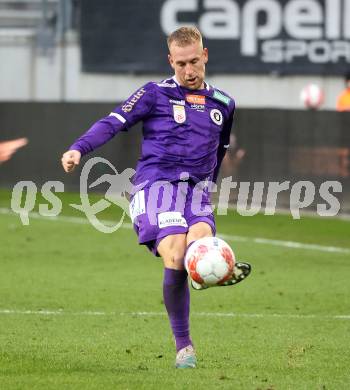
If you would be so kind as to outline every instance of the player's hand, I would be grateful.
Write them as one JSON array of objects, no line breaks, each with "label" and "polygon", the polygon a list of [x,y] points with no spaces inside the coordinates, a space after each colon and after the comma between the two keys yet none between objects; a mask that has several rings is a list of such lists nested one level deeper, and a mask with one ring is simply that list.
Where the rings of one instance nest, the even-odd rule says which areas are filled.
[{"label": "player's hand", "polygon": [[24,146],[29,142],[26,138],[20,138],[14,140],[2,142],[0,144],[0,163],[9,160],[14,153],[20,148]]},{"label": "player's hand", "polygon": [[75,150],[71,150],[64,153],[61,160],[63,168],[64,168],[65,172],[72,172],[75,168],[80,162],[81,157],[81,153],[79,151]]}]

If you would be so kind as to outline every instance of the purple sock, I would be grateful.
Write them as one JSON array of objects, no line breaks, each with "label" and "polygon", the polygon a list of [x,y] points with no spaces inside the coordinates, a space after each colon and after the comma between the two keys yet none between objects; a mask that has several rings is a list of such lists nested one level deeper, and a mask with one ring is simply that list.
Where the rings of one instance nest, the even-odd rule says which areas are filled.
[{"label": "purple sock", "polygon": [[189,320],[190,300],[190,296],[187,278],[187,274],[186,270],[177,270],[165,268],[164,270],[163,291],[164,303],[168,313],[168,315],[176,344],[176,349],[177,351],[191,344],[192,345],[189,332]]}]

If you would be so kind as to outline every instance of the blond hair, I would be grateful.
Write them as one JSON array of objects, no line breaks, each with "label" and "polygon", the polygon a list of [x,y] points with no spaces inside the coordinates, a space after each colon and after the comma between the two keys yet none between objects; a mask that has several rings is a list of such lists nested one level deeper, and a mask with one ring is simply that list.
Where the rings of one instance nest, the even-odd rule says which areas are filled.
[{"label": "blond hair", "polygon": [[202,37],[201,32],[195,27],[182,27],[178,29],[171,33],[167,39],[168,48],[170,49],[171,44],[174,43],[178,46],[182,47],[190,45],[193,43],[198,42],[203,46]]}]

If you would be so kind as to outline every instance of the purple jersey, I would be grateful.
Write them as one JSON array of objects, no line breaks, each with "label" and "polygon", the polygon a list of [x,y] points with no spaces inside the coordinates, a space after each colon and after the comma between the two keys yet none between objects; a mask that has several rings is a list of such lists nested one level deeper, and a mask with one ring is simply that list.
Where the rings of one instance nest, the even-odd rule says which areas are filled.
[{"label": "purple jersey", "polygon": [[180,179],[180,173],[187,172],[194,181],[210,179],[216,179],[217,173],[226,148],[228,147],[235,106],[234,100],[221,91],[206,84],[204,89],[198,90],[191,90],[179,85],[174,77],[159,83],[149,82],[138,90],[106,117],[97,122],[71,146],[70,150],[78,150],[83,155],[87,154],[108,141],[120,131],[126,131],[138,122],[143,120],[143,138],[141,156],[138,163],[134,180],[135,185],[148,181],[148,186],[159,180],[175,181]]}]

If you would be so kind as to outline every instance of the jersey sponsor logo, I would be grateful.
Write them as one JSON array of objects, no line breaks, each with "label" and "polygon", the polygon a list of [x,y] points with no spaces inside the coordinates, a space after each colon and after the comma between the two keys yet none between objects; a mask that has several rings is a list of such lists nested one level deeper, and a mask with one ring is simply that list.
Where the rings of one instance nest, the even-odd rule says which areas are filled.
[{"label": "jersey sponsor logo", "polygon": [[185,100],[174,100],[170,99],[169,102],[170,103],[172,104],[185,106]]},{"label": "jersey sponsor logo", "polygon": [[194,110],[201,112],[205,111],[205,105],[195,104],[191,104],[190,108],[192,109],[196,109]]},{"label": "jersey sponsor logo", "polygon": [[199,95],[187,94],[186,96],[186,100],[188,103],[195,104],[205,105],[205,96],[203,95]]},{"label": "jersey sponsor logo", "polygon": [[130,100],[126,101],[122,107],[122,111],[126,113],[130,112],[138,101],[147,91],[143,88],[140,89],[140,90],[136,92]]},{"label": "jersey sponsor logo", "polygon": [[180,212],[163,212],[158,215],[158,225],[159,229],[167,227],[174,226],[188,227],[187,223],[185,219],[181,214]]},{"label": "jersey sponsor logo", "polygon": [[210,113],[210,116],[213,122],[217,125],[221,125],[223,122],[223,116],[221,112],[217,109],[212,109]]},{"label": "jersey sponsor logo", "polygon": [[213,98],[226,104],[227,105],[229,105],[231,100],[230,98],[226,96],[219,92],[220,91],[215,90],[213,96]]},{"label": "jersey sponsor logo", "polygon": [[185,122],[186,120],[186,114],[185,107],[181,105],[173,105],[173,111],[175,123],[176,122],[180,124]]},{"label": "jersey sponsor logo", "polygon": [[177,86],[176,84],[164,83],[157,83],[157,86],[165,88],[176,88]]}]

